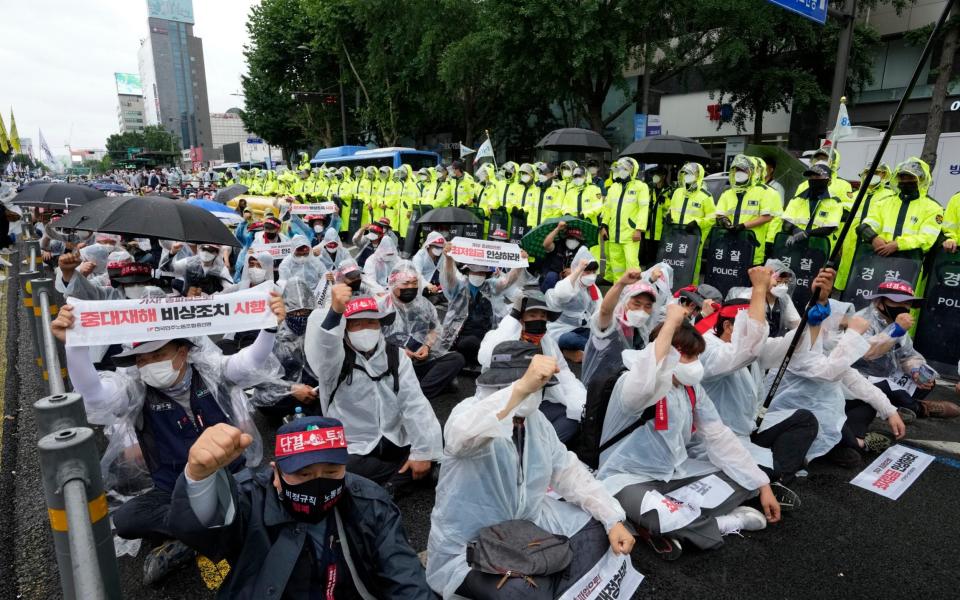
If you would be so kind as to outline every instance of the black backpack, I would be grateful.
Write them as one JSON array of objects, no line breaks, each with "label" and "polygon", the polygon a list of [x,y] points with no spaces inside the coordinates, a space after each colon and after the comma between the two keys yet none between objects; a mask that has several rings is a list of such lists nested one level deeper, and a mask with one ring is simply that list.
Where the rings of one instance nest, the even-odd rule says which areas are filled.
[{"label": "black backpack", "polygon": [[622,368],[612,375],[601,374],[594,378],[588,383],[585,407],[575,453],[590,468],[594,470],[598,468],[601,454],[614,445],[655,417],[655,405],[651,405],[644,410],[640,418],[602,444],[601,439],[604,421],[612,392],[618,380],[627,369]]},{"label": "black backpack", "polygon": [[393,390],[396,395],[399,391],[400,387],[399,373],[400,347],[388,341],[385,348],[387,356],[387,370],[379,375],[371,377],[362,366],[356,364],[356,352],[344,342],[344,348],[345,354],[338,377],[337,382],[329,396],[329,403],[332,404],[336,393],[343,382],[347,381],[348,385],[352,383],[354,369],[358,370],[373,381],[378,381],[389,375],[393,378]]}]

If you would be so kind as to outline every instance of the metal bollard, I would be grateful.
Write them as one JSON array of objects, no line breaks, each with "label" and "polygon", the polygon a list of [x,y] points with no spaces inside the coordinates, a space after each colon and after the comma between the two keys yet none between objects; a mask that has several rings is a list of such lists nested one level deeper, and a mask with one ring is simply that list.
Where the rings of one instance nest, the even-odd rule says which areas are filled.
[{"label": "metal bollard", "polygon": [[39,240],[23,240],[24,252],[27,256],[26,263],[29,271],[36,271],[43,272],[44,264],[41,259],[41,250]]},{"label": "metal bollard", "polygon": [[33,405],[39,438],[59,430],[78,427],[89,427],[81,395],[74,393],[63,393],[49,396],[40,399]]},{"label": "metal bollard", "polygon": [[20,278],[22,285],[22,301],[25,313],[31,325],[31,337],[33,341],[35,361],[39,368],[44,369],[42,349],[42,336],[39,319],[34,316],[33,280],[41,278],[41,273],[34,271],[21,273]]},{"label": "metal bollard", "polygon": [[98,455],[92,428],[77,427],[60,430],[42,437],[38,444],[42,480],[60,575],[63,597],[67,599],[96,600],[117,599],[121,598],[119,573],[108,514],[108,507],[102,484]]},{"label": "metal bollard", "polygon": [[65,364],[65,354],[64,347],[58,343],[50,329],[50,322],[59,309],[59,305],[62,300],[59,293],[55,290],[53,279],[41,278],[32,280],[32,285],[34,304],[34,315],[40,323],[40,331],[42,343],[42,354],[45,366],[44,377],[48,383],[50,394],[60,394],[65,392],[65,386],[66,370],[60,366]]}]

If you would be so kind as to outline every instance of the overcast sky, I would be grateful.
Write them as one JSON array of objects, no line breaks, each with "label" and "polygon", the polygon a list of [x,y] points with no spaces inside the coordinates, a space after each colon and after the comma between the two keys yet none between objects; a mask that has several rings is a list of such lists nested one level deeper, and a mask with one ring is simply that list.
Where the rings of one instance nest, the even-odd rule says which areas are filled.
[{"label": "overcast sky", "polygon": [[[147,0],[84,0],[80,2],[66,2],[62,0],[14,0],[2,3],[3,40],[0,44],[0,112],[8,130],[11,105],[15,113],[19,136],[31,138],[38,154],[38,129],[42,129],[46,140],[55,155],[67,154],[65,147],[103,149],[107,136],[118,131],[116,112],[117,102],[114,72],[138,73],[137,51],[147,32]],[[245,68],[242,50],[248,39],[245,25],[248,12],[260,0],[193,0],[195,24],[193,33],[203,40],[210,112],[222,112],[233,106],[242,106],[242,98],[230,95],[240,91],[240,77]]]}]

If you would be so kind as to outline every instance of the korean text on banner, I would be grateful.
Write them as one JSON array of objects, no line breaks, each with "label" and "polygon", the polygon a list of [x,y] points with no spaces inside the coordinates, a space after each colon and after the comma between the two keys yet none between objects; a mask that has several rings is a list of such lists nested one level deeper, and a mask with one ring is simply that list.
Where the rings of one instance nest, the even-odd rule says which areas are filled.
[{"label": "korean text on banner", "polygon": [[250,249],[250,253],[254,254],[264,252],[269,252],[274,259],[283,258],[292,253],[292,245],[288,242],[277,242],[279,243],[261,244],[253,244]]},{"label": "korean text on banner", "polygon": [[462,263],[504,268],[526,267],[530,263],[522,256],[520,248],[517,244],[487,240],[479,240],[457,236],[451,242],[450,256],[456,261]]},{"label": "korean text on banner", "polygon": [[85,346],[119,344],[245,331],[276,327],[276,318],[270,309],[268,287],[206,297],[179,297],[100,301],[71,300],[76,321],[74,327],[67,331],[66,346]]},{"label": "korean text on banner", "polygon": [[333,202],[320,202],[322,203],[298,204],[293,204],[290,208],[291,213],[297,215],[324,215],[331,214],[337,211],[337,205]]},{"label": "korean text on banner", "polygon": [[858,486],[894,500],[898,499],[919,477],[934,460],[933,456],[906,446],[897,444],[889,448],[852,480],[851,484]]},{"label": "korean text on banner", "polygon": [[601,560],[588,572],[575,583],[561,596],[559,600],[624,599],[631,598],[645,577],[633,568],[629,555],[615,555],[612,550],[608,550]]}]

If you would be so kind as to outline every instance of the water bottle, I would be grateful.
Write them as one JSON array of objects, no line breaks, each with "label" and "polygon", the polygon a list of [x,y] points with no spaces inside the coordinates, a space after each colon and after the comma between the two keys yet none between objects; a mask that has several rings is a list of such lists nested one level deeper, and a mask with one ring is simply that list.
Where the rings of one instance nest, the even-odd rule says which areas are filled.
[{"label": "water bottle", "polygon": [[289,423],[296,419],[304,418],[303,410],[301,406],[296,406],[293,415],[288,415],[283,418],[283,423]]}]

